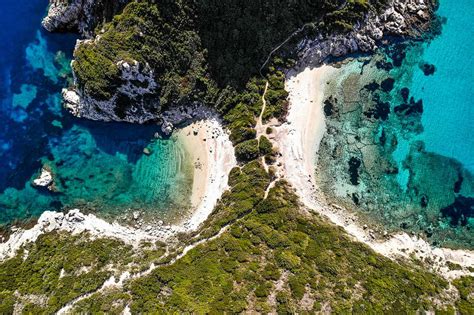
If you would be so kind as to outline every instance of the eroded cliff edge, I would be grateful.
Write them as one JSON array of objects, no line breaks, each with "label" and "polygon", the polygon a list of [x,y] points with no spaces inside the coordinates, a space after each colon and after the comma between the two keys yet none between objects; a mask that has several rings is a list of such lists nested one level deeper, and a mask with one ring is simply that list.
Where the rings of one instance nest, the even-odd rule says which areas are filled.
[{"label": "eroded cliff edge", "polygon": [[77,32],[86,37],[90,37],[94,36],[94,29],[100,24],[111,20],[117,14],[122,11],[125,6],[131,0],[50,0],[47,16],[42,20],[42,26],[47,30],[51,32]]},{"label": "eroded cliff edge", "polygon": [[[77,0],[67,4],[63,1],[51,0],[50,12],[43,22],[45,28],[52,31],[78,29],[87,39],[78,41],[72,64],[74,75],[74,85],[63,91],[65,105],[73,115],[95,120],[143,123],[150,121],[158,121],[166,124],[164,131],[172,130],[173,125],[181,122],[194,113],[192,109],[202,104],[219,108],[224,93],[241,89],[242,83],[226,79],[222,73],[245,73],[239,60],[227,61],[227,47],[231,47],[241,59],[253,57],[247,50],[262,52],[260,59],[289,34],[304,23],[311,28],[297,39],[298,60],[310,59],[316,66],[331,57],[338,57],[357,52],[371,52],[388,38],[394,36],[418,36],[431,26],[435,3],[430,0],[389,0],[346,2],[342,1],[331,6],[323,1],[319,4],[312,3],[296,6],[287,5],[290,12],[301,17],[288,17],[281,13],[269,11],[264,6],[276,1],[261,1],[255,4],[239,4],[241,11],[254,10],[275,37],[270,37],[267,32],[255,30],[246,20],[246,16],[234,24],[225,20],[213,20],[211,15],[231,4],[224,1],[209,8],[209,2],[178,1],[172,4],[161,5],[160,1],[133,2],[126,6],[123,12],[107,24],[111,13],[120,11],[127,1],[112,4],[106,1],[86,0]],[[180,107],[170,118],[163,115],[168,109]],[[277,23],[280,18],[287,18],[288,25],[282,26]],[[239,36],[243,37],[251,35],[245,44],[239,43]],[[210,18],[209,24],[218,23],[220,27],[211,27],[202,22]],[[256,73],[250,62],[247,72]],[[221,43],[211,42],[208,38],[213,38]],[[291,49],[286,54],[294,53],[295,49]]]}]

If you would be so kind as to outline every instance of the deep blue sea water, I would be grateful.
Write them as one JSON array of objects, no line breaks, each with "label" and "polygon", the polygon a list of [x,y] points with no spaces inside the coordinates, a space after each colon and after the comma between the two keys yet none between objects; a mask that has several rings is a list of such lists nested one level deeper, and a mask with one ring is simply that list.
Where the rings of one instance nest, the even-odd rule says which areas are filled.
[{"label": "deep blue sea water", "polygon": [[[69,34],[50,34],[42,29],[40,23],[48,4],[48,0],[3,0],[0,7],[0,225],[37,216],[46,210],[60,210],[78,206],[96,212],[119,215],[126,209],[143,209],[165,213],[169,207],[184,208],[189,206],[189,197],[192,184],[192,170],[187,153],[180,144],[172,140],[156,140],[153,135],[158,131],[158,126],[140,126],[124,124],[92,122],[74,118],[61,107],[61,89],[69,84],[71,77],[69,65],[77,36]],[[55,179],[55,192],[33,187],[31,181],[38,176],[43,164],[52,169]],[[147,146],[151,151],[152,155],[144,155],[143,150]]]}]

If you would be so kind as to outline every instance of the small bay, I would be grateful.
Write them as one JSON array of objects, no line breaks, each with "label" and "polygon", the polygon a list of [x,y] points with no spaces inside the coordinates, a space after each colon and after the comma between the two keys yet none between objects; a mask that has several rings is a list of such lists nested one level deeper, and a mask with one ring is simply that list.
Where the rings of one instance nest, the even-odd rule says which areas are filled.
[{"label": "small bay", "polygon": [[[155,125],[138,126],[129,124],[93,122],[74,118],[62,108],[60,90],[69,85],[72,79],[70,63],[77,36],[70,34],[50,34],[42,29],[40,23],[46,12],[48,1],[4,0],[0,6],[0,94],[0,195],[0,225],[8,224],[36,217],[46,210],[65,210],[77,207],[84,211],[96,213],[104,217],[116,218],[128,211],[141,210],[164,218],[185,212],[190,206],[193,172],[189,154],[181,143],[175,139],[158,139],[154,136],[160,128]],[[43,167],[51,171],[54,178],[54,188],[36,187],[31,182],[39,176]]]}]

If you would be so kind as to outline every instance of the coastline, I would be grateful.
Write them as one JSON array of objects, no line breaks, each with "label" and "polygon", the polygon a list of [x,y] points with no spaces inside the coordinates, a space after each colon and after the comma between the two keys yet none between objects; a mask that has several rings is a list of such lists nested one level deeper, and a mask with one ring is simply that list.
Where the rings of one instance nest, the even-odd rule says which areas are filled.
[{"label": "coastline", "polygon": [[316,68],[307,68],[297,74],[294,70],[287,74],[286,88],[289,93],[290,105],[285,124],[275,128],[277,145],[281,150],[281,156],[282,172],[284,176],[293,186],[304,203],[309,204],[320,205],[316,197],[317,188],[314,179],[314,172],[319,146],[326,130],[325,117],[321,104],[324,100],[324,90],[326,83],[337,72],[334,67],[326,65]]},{"label": "coastline", "polygon": [[205,119],[195,121],[181,129],[176,130],[175,136],[182,142],[185,148],[190,154],[193,160],[194,167],[193,184],[191,200],[192,206],[192,213],[189,217],[185,217],[179,224],[171,225],[160,225],[156,226],[146,225],[140,228],[122,225],[116,222],[109,222],[92,214],[84,214],[78,209],[73,209],[66,213],[49,211],[44,212],[38,219],[37,223],[30,229],[17,229],[6,242],[0,243],[0,261],[12,256],[25,244],[36,241],[40,235],[55,231],[64,231],[74,235],[86,232],[93,238],[105,237],[118,239],[128,245],[137,246],[143,241],[168,241],[179,233],[186,233],[196,230],[199,226],[208,216],[212,212],[217,201],[228,187],[228,176],[231,170],[237,163],[234,154],[234,150],[228,134],[215,114],[209,112]]},{"label": "coastline", "polygon": [[228,187],[228,176],[231,170],[237,163],[234,153],[234,149],[227,133],[223,129],[220,121],[214,114],[209,119],[196,121],[178,131],[177,134],[178,139],[182,142],[192,158],[194,167],[193,182],[191,201],[193,212],[192,216],[181,225],[185,228],[183,232],[197,229],[200,224],[205,221],[208,216],[212,212],[217,201]]},{"label": "coastline", "polygon": [[423,261],[431,261],[430,268],[448,278],[454,278],[471,273],[466,270],[449,270],[448,262],[457,264],[467,269],[474,267],[474,251],[466,250],[455,250],[447,248],[434,248],[422,238],[402,232],[391,235],[385,232],[380,233],[372,230],[354,213],[337,205],[326,203],[322,193],[316,184],[314,176],[316,168],[317,150],[326,130],[323,110],[324,90],[325,84],[337,74],[337,68],[327,65],[323,65],[317,68],[306,67],[301,71],[292,70],[287,75],[286,88],[289,93],[290,104],[286,123],[275,127],[275,135],[272,139],[280,149],[281,155],[278,160],[280,176],[286,179],[293,187],[305,207],[326,217],[333,223],[344,228],[346,232],[357,240],[364,243],[380,254],[393,259],[403,258],[409,259],[414,257]]}]

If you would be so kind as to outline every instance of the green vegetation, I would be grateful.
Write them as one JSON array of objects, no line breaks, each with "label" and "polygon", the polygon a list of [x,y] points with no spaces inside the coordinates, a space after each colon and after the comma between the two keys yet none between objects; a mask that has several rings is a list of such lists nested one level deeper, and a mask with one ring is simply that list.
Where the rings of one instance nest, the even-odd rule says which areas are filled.
[{"label": "green vegetation", "polygon": [[[391,311],[401,313],[413,313],[418,310],[432,310],[436,308],[430,300],[434,297],[442,299],[442,292],[447,286],[446,282],[434,275],[381,257],[362,244],[351,241],[340,229],[326,223],[316,215],[300,213],[296,195],[291,193],[284,182],[280,182],[271,190],[268,198],[259,202],[250,212],[238,220],[220,237],[195,248],[182,259],[172,265],[158,268],[150,275],[131,282],[127,287],[131,300],[132,312],[151,312],[155,310],[162,310],[167,312],[188,313],[226,312],[231,313],[246,311],[268,312],[273,309],[288,313],[315,310],[327,302],[335,313],[383,313]],[[244,176],[235,185],[243,184]]]},{"label": "green vegetation", "polygon": [[80,301],[76,304],[74,309],[76,313],[85,314],[122,314],[122,312],[130,300],[130,296],[126,293],[119,289],[112,288],[106,290],[102,293],[97,293],[93,294],[90,298]]},{"label": "green vegetation", "polygon": [[[169,1],[159,0],[145,0],[129,3],[122,12],[111,21],[98,28],[100,39],[80,46],[75,52],[75,61],[73,67],[79,89],[99,100],[109,99],[122,84],[117,63],[122,60],[128,61],[137,60],[142,68],[149,65],[159,86],[155,91],[132,100],[128,95],[120,94],[116,101],[118,116],[134,101],[152,102],[160,99],[163,110],[172,104],[190,104],[196,100],[211,106],[221,107],[222,98],[246,89],[246,83],[259,72],[259,68],[270,52],[296,30],[309,23],[313,23],[307,32],[321,31],[344,32],[349,30],[371,10],[378,10],[387,0],[361,0],[341,1],[325,0],[301,2],[290,2],[278,0],[241,1],[229,0],[216,1],[206,0],[197,1],[189,0]],[[265,117],[281,116],[286,105],[274,103]],[[289,55],[292,49],[305,33],[301,33],[281,49],[284,55]],[[281,99],[282,88],[271,92],[271,99]],[[275,81],[271,78],[272,88]],[[279,78],[283,73],[276,73]]]},{"label": "green vegetation", "polygon": [[272,64],[268,68],[267,78],[269,85],[265,97],[267,104],[265,111],[263,115],[263,120],[267,121],[273,117],[282,120],[286,115],[288,108],[288,93],[285,89],[285,75],[282,69],[288,69],[295,63],[291,60],[285,62],[280,58],[277,57],[272,60]]},{"label": "green vegetation", "polygon": [[[347,5],[341,6],[345,1],[324,0],[306,1],[256,0],[257,1],[228,0],[216,1],[204,0],[202,1],[194,1],[194,11],[197,17],[196,26],[204,46],[208,53],[208,61],[211,74],[214,80],[221,86],[230,85],[237,88],[254,76],[264,60],[273,49],[295,31],[307,23],[314,23],[314,27],[321,31],[342,32],[350,30],[357,21],[361,21],[368,10],[379,8],[386,0],[363,0],[347,1]],[[298,39],[289,43],[289,47],[294,46]]]},{"label": "green vegetation", "polygon": [[117,276],[127,265],[127,270],[138,271],[148,267],[151,262],[157,262],[164,253],[163,244],[142,244],[141,248],[138,250],[112,239],[91,239],[86,235],[71,236],[66,233],[58,233],[54,232],[40,236],[36,242],[21,249],[16,256],[1,263],[0,268],[0,314],[10,314],[13,310],[14,302],[21,301],[24,307],[23,312],[36,314],[43,313],[52,313],[58,310],[68,302],[79,296],[96,290],[101,287],[104,282],[113,275]]},{"label": "green vegetation", "polygon": [[146,1],[142,2],[131,2],[124,10],[122,14],[117,16],[109,23],[104,26],[104,31],[100,36],[100,41],[79,46],[75,53],[75,60],[73,67],[80,88],[93,97],[101,100],[110,98],[121,84],[119,70],[116,64],[121,60],[129,61],[137,60],[143,68],[147,63],[155,73],[155,80],[161,84],[160,98],[164,106],[171,103],[190,102],[197,100],[205,100],[212,89],[210,81],[206,79],[204,53],[201,47],[199,36],[193,30],[188,14],[189,8],[182,1],[168,2],[162,6],[153,5]]},{"label": "green vegetation", "polygon": [[32,313],[44,312],[49,313],[56,311],[69,301],[83,294],[98,289],[106,279],[113,275],[112,268],[125,265],[125,258],[132,256],[132,249],[117,241],[111,240],[97,240],[87,241],[88,237],[78,236],[73,237],[56,233],[44,234],[33,244],[21,250],[14,258],[4,261],[0,266],[0,291],[2,296],[0,309],[4,310],[3,314],[11,313],[11,300],[25,300],[25,308]]},{"label": "green vegetation", "polygon": [[253,140],[248,140],[244,142],[240,143],[235,146],[235,153],[238,161],[249,161],[255,159],[259,156],[259,141],[256,139],[251,139]]},{"label": "green vegetation", "polygon": [[268,139],[267,137],[263,136],[261,136],[259,140],[259,151],[261,155],[265,155],[272,154],[273,152],[273,148],[272,144]]},{"label": "green vegetation", "polygon": [[462,314],[474,314],[474,277],[465,276],[457,279],[453,282],[454,286],[458,289],[460,295],[460,299],[458,300],[456,304],[458,311]]},{"label": "green vegetation", "polygon": [[236,167],[230,172],[229,179],[230,190],[224,193],[221,199],[216,206],[213,212],[203,225],[203,227],[199,234],[199,239],[208,238],[216,234],[223,227],[236,221],[251,212],[263,199],[267,187],[270,183],[271,178],[259,161],[255,160],[241,167]]},{"label": "green vegetation", "polygon": [[[246,311],[290,313],[313,312],[326,308],[336,313],[414,313],[418,311],[437,310],[445,313],[455,309],[466,315],[472,310],[472,278],[463,278],[454,283],[460,292],[460,300],[454,301],[446,294],[447,282],[415,265],[390,260],[377,254],[361,243],[352,241],[342,229],[328,223],[317,215],[302,210],[296,196],[284,181],[277,182],[264,200],[265,191],[271,180],[271,175],[267,173],[259,160],[254,160],[232,170],[229,177],[230,190],[224,194],[211,215],[197,233],[181,237],[182,243],[166,258],[161,257],[164,252],[162,244],[143,244],[142,249],[134,251],[120,243],[108,240],[97,240],[90,244],[77,237],[67,237],[56,234],[47,234],[29,248],[27,259],[23,260],[24,251],[1,265],[0,309],[10,313],[15,302],[22,301],[25,310],[33,313],[54,311],[78,295],[97,289],[113,272],[103,267],[112,265],[116,269],[142,270],[153,261],[160,266],[146,276],[130,281],[122,289],[110,289],[94,294],[76,305],[75,312],[118,313],[128,304],[133,312],[150,313],[191,313],[222,312],[233,313]],[[184,245],[214,236],[225,227],[223,234],[191,250],[184,257],[170,265],[166,264]],[[259,154],[267,154],[273,148],[267,138],[262,136],[259,140],[251,139]],[[46,258],[53,271],[48,273],[42,255]],[[250,112],[257,113],[257,106],[247,105]],[[84,273],[77,273],[84,266],[92,266]],[[31,294],[35,294],[37,303],[31,303]],[[62,267],[67,271],[64,277],[60,277]],[[43,279],[32,284],[27,279]],[[12,293],[17,290],[21,293],[20,298]],[[249,104],[254,104],[255,96],[250,98]],[[46,302],[38,299],[46,295]],[[69,281],[66,288],[62,281]]]},{"label": "green vegetation", "polygon": [[[198,99],[214,106],[222,115],[231,135],[241,165],[233,169],[229,176],[229,190],[225,192],[200,230],[190,235],[181,235],[179,244],[170,244],[167,252],[164,244],[143,243],[139,248],[133,248],[117,241],[105,239],[90,240],[86,235],[72,236],[59,233],[44,234],[35,243],[24,247],[15,257],[0,263],[0,314],[12,314],[16,303],[23,306],[23,313],[52,313],[82,294],[97,291],[105,280],[124,271],[135,273],[147,269],[151,263],[159,266],[148,275],[126,282],[124,288],[110,288],[93,294],[75,305],[74,312],[118,314],[128,305],[133,313],[224,313],[255,312],[302,313],[324,311],[347,314],[414,313],[434,310],[445,313],[473,314],[473,277],[464,277],[452,282],[461,294],[456,302],[446,292],[449,283],[411,263],[395,262],[375,253],[365,245],[351,240],[342,229],[328,223],[320,217],[301,208],[298,199],[286,182],[277,181],[265,199],[265,192],[273,179],[257,157],[265,156],[267,163],[276,155],[271,143],[265,135],[256,140],[256,118],[262,110],[262,96],[267,79],[269,84],[265,98],[267,102],[264,119],[284,118],[288,104],[284,83],[284,69],[292,65],[291,59],[274,58],[264,73],[264,78],[256,77],[262,60],[271,49],[304,23],[315,21],[314,27],[324,31],[336,27],[338,31],[346,31],[369,10],[379,9],[384,0],[351,0],[341,7],[342,1],[327,0],[299,2],[273,0],[245,1],[226,0],[216,1],[159,1],[144,0],[130,3],[121,15],[105,26],[100,41],[82,46],[76,53],[75,70],[80,87],[97,99],[109,98],[121,84],[115,64],[120,60],[137,60],[142,65],[149,64],[161,86],[157,92],[164,107],[177,103],[186,104]],[[220,236],[196,247],[174,263],[169,263],[186,245],[215,236],[221,231]]]},{"label": "green vegetation", "polygon": [[264,91],[265,81],[261,79],[253,78],[247,83],[245,90],[240,93],[236,93],[235,90],[230,89],[226,89],[221,101],[216,108],[223,114],[224,120],[231,133],[230,138],[233,143],[236,144],[249,140],[255,139],[256,135],[256,132],[254,128],[256,123],[256,118],[260,113],[263,103],[261,97]]}]

